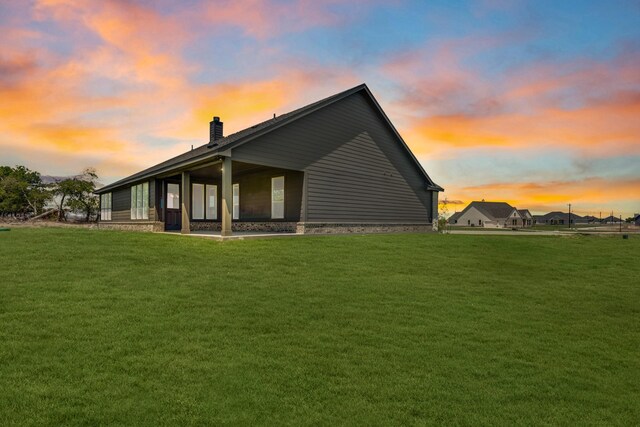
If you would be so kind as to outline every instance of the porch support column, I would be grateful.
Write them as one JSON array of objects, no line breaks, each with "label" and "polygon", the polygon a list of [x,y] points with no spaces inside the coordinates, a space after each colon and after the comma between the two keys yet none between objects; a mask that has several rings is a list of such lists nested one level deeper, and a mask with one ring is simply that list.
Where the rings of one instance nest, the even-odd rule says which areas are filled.
[{"label": "porch support column", "polygon": [[438,225],[439,227],[438,221],[439,217],[438,208],[438,197],[439,193],[436,191],[432,191],[432,227],[434,231],[438,231]]},{"label": "porch support column", "polygon": [[231,157],[224,157],[222,167],[222,209],[221,236],[232,236],[232,212],[233,202],[232,179],[232,162]]},{"label": "porch support column", "polygon": [[190,215],[191,199],[191,195],[190,188],[191,190],[190,179],[190,172],[186,171],[182,172],[181,211],[182,211],[181,232],[183,234],[190,234]]}]

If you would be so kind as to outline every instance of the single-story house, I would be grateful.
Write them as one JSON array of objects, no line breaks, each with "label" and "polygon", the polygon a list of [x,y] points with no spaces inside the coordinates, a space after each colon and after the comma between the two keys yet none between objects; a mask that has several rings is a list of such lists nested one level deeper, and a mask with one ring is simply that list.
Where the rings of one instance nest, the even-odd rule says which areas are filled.
[{"label": "single-story house", "polygon": [[438,193],[444,190],[432,180],[417,160],[365,84],[353,88],[227,136],[223,136],[223,122],[216,116],[211,123],[208,143],[97,190],[101,201],[100,227],[156,231],[177,230],[187,234],[194,230],[220,231],[224,237],[235,231],[281,231],[303,233],[416,231],[428,231],[438,225]]},{"label": "single-story house", "polygon": [[[539,225],[569,225],[569,214],[564,212],[558,211],[554,211],[548,213],[544,215],[538,215],[534,216],[535,221]],[[571,212],[571,224],[588,224],[589,220],[582,217]]]},{"label": "single-story house", "polygon": [[633,219],[634,217],[634,223],[636,226],[640,226],[640,213],[635,213]]},{"label": "single-story house", "polygon": [[505,202],[487,202],[483,201],[473,201],[462,211],[458,213],[454,213],[449,219],[449,224],[453,226],[493,227],[523,227],[523,219],[517,209]]},{"label": "single-story house", "polygon": [[602,219],[601,222],[603,224],[618,224],[622,221],[620,217],[616,217],[611,215],[607,217]]}]

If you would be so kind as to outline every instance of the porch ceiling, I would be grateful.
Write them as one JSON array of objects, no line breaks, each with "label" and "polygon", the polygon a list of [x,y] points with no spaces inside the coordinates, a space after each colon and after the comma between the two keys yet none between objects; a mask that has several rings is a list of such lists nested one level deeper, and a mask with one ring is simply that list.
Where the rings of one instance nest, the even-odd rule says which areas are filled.
[{"label": "porch ceiling", "polygon": [[[214,164],[206,167],[195,169],[190,172],[192,178],[200,179],[201,178],[221,177],[221,164]],[[250,172],[254,172],[262,170],[273,169],[269,167],[260,165],[234,161],[232,165],[233,173],[234,176]]]}]

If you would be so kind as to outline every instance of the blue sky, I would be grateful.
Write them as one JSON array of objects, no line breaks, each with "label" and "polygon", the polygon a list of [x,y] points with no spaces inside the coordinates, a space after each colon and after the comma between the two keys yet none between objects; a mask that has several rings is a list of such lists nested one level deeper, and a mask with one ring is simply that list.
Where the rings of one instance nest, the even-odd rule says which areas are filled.
[{"label": "blue sky", "polygon": [[503,200],[536,212],[561,209],[571,202],[579,214],[613,210],[627,216],[640,209],[640,2],[538,1],[370,1],[253,0],[185,2],[40,0],[27,2],[6,2],[0,5],[0,26],[4,42],[0,48],[0,158],[3,164],[22,164],[46,174],[72,174],[87,166],[96,166],[105,184],[205,142],[211,115],[222,116],[229,133],[365,81],[429,173],[446,191],[442,197],[464,204],[476,199]]}]

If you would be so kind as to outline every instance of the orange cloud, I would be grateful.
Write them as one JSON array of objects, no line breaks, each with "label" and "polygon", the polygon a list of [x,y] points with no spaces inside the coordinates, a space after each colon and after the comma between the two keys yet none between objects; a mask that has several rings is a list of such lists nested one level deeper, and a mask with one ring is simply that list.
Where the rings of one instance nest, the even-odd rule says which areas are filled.
[{"label": "orange cloud", "polygon": [[608,101],[569,110],[555,108],[541,109],[532,114],[512,113],[478,117],[470,115],[433,116],[416,119],[406,131],[407,138],[418,153],[438,152],[438,150],[461,149],[472,147],[492,146],[498,149],[518,149],[538,146],[542,149],[575,149],[596,155],[608,155],[615,153],[640,154],[640,112],[640,98],[634,96],[617,98],[612,96]]},{"label": "orange cloud", "polygon": [[452,156],[455,151],[481,147],[503,150],[528,148],[569,149],[592,155],[606,155],[625,153],[640,154],[640,77],[640,56],[634,52],[623,52],[613,60],[602,61],[588,60],[560,63],[540,63],[512,69],[503,76],[486,78],[477,70],[470,70],[464,65],[466,59],[492,48],[499,40],[470,40],[463,38],[426,47],[422,50],[401,53],[386,64],[384,70],[387,75],[406,89],[392,107],[404,119],[400,126],[407,141],[417,153]]},{"label": "orange cloud", "polygon": [[545,212],[557,209],[564,209],[567,203],[571,203],[576,212],[584,214],[598,210],[607,211],[614,205],[624,202],[631,204],[640,205],[640,178],[623,179],[589,178],[584,180],[562,181],[550,181],[503,183],[491,183],[479,185],[456,187],[450,184],[447,188],[447,194],[452,194],[468,203],[474,200],[488,200],[505,201],[519,208],[526,208],[540,212]]}]

